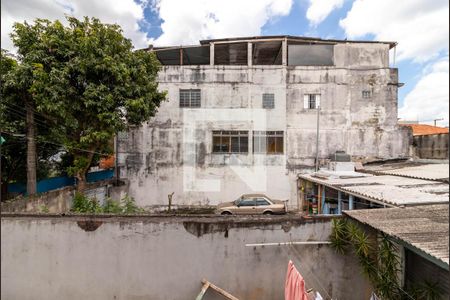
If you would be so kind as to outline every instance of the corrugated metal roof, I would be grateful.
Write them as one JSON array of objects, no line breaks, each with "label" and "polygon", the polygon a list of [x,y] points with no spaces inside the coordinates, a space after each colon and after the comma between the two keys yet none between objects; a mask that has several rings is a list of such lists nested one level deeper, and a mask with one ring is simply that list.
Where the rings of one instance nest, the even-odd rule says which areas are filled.
[{"label": "corrugated metal roof", "polygon": [[[448,184],[433,181],[396,176],[388,175],[371,176],[367,174],[354,172],[353,178],[337,176],[325,176],[323,173],[319,179],[315,174],[300,174],[299,178],[318,183],[343,192],[354,195],[360,198],[370,201],[391,206],[431,204],[445,203],[449,203],[449,188]],[[354,177],[359,174],[360,177]]]},{"label": "corrugated metal roof", "polygon": [[385,165],[381,165],[377,167],[373,168],[365,168],[373,172],[379,174],[391,175],[422,179],[431,180],[444,181],[448,181],[449,175],[449,164],[447,163],[445,164],[427,164],[412,166],[407,166],[399,164]]},{"label": "corrugated metal roof", "polygon": [[449,267],[449,205],[430,205],[424,206],[401,208],[371,209],[344,211],[345,214],[352,218],[377,230],[385,233],[402,241],[413,248],[423,253],[425,257],[437,259],[437,263],[441,262],[441,266]]}]

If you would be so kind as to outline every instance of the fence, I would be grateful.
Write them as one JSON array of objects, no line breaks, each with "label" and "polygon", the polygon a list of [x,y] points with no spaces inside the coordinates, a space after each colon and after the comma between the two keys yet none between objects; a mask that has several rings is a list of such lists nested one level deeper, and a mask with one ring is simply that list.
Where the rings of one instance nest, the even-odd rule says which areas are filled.
[{"label": "fence", "polygon": [[[63,177],[56,177],[44,179],[37,182],[37,193],[42,193],[53,190],[68,186],[72,186],[75,185],[76,181],[74,177],[61,176]],[[94,182],[108,179],[113,178],[114,174],[114,168],[111,169],[87,173],[87,182],[91,183]],[[18,194],[26,195],[26,183],[13,183],[8,185],[8,194],[20,195]]]}]

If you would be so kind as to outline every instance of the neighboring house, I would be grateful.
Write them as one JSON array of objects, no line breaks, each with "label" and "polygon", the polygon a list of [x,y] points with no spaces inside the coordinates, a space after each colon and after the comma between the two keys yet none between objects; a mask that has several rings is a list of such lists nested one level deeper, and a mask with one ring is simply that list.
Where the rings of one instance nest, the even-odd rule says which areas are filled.
[{"label": "neighboring house", "polygon": [[163,66],[159,74],[159,88],[168,92],[168,101],[162,103],[155,117],[143,126],[118,135],[120,176],[130,179],[130,193],[140,205],[167,204],[167,194],[174,192],[174,205],[211,204],[234,200],[243,193],[263,193],[278,199],[290,199],[290,205],[297,205],[297,174],[314,169],[316,155],[317,123],[320,124],[318,154],[320,164],[326,163],[329,155],[339,150],[346,151],[355,162],[408,156],[409,132],[397,126],[397,109],[398,69],[389,67],[389,50],[397,44],[390,42],[331,40],[286,36],[268,36],[244,38],[204,40],[198,46],[149,48],[148,51],[154,51]]},{"label": "neighboring house", "polygon": [[354,220],[377,232],[386,234],[392,241],[396,242],[400,259],[400,281],[404,290],[410,291],[414,289],[430,293],[432,289],[440,297],[420,298],[421,299],[449,299],[450,292],[449,283],[450,279],[449,266],[449,204],[429,205],[401,208],[351,211],[344,211],[345,215]]},{"label": "neighboring house", "polygon": [[399,124],[402,126],[411,128],[413,135],[413,155],[418,158],[425,159],[449,159],[449,128],[446,128],[423,124]]}]

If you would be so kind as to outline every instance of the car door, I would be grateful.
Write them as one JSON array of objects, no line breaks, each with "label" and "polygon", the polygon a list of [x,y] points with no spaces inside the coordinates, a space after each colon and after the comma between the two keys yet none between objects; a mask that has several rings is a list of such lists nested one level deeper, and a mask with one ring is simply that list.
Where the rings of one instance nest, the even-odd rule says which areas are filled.
[{"label": "car door", "polygon": [[262,197],[258,197],[256,200],[256,212],[260,214],[261,214],[267,209],[269,209],[271,204],[268,201],[268,200]]},{"label": "car door", "polygon": [[237,210],[237,214],[254,214],[255,212],[255,198],[245,198],[240,201],[239,206]]}]

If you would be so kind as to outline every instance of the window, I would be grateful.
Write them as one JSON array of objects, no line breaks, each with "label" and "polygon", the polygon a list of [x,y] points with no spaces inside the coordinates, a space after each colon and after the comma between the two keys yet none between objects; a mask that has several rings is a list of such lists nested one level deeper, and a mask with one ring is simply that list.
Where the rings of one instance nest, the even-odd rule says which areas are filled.
[{"label": "window", "polygon": [[304,108],[307,109],[316,109],[320,107],[320,94],[305,94],[304,97]]},{"label": "window", "polygon": [[246,199],[242,199],[239,204],[239,206],[255,206],[255,199],[253,198],[248,198]]},{"label": "window", "polygon": [[263,96],[262,101],[263,99],[262,107],[266,109],[273,109],[275,104],[274,103],[274,94],[270,94],[267,93],[263,94]]},{"label": "window", "polygon": [[201,107],[201,98],[200,89],[180,89],[180,107]]},{"label": "window", "polygon": [[266,199],[262,198],[257,198],[256,201],[256,205],[259,206],[263,206],[270,205],[270,204]]},{"label": "window", "polygon": [[253,131],[253,153],[274,154],[282,154],[284,151],[284,131]]},{"label": "window", "polygon": [[369,90],[363,90],[362,93],[362,97],[368,99],[366,98],[371,98],[372,96],[372,92]]},{"label": "window", "polygon": [[213,153],[248,153],[248,131],[213,131]]}]

